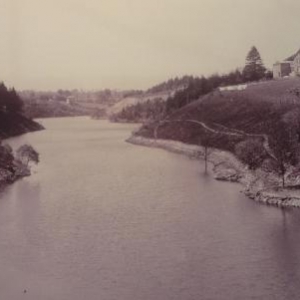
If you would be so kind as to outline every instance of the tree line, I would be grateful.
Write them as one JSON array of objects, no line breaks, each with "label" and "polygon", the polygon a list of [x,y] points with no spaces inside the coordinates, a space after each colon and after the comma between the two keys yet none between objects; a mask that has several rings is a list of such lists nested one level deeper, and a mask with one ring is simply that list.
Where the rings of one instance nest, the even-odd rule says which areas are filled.
[{"label": "tree line", "polygon": [[147,90],[146,93],[157,93],[166,91],[171,90],[185,88],[187,87],[193,78],[193,76],[188,76],[186,75],[180,78],[178,77],[172,78],[168,80],[154,86]]},{"label": "tree line", "polygon": [[246,57],[246,62],[244,67],[242,71],[238,70],[233,71],[223,75],[215,74],[208,77],[203,76],[201,77],[187,77],[188,79],[187,87],[184,89],[176,92],[174,96],[168,98],[166,104],[166,113],[170,113],[198,99],[202,96],[207,94],[219,87],[224,86],[236,85],[255,81],[272,79],[273,77],[272,72],[267,70],[264,66],[263,62],[257,48],[253,46],[250,50]]},{"label": "tree line", "polygon": [[165,107],[165,103],[161,98],[157,98],[152,100],[148,100],[144,102],[140,102],[134,105],[128,106],[124,108],[119,112],[110,116],[110,120],[116,122],[120,121],[137,122],[141,122],[159,120],[164,115]]}]

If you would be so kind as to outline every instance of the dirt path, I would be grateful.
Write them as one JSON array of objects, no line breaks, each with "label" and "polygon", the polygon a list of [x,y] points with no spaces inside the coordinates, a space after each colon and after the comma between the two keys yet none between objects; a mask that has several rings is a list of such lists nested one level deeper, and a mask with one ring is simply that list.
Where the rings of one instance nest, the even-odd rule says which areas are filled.
[{"label": "dirt path", "polygon": [[242,131],[231,129],[223,125],[217,124],[216,122],[216,125],[221,127],[225,129],[223,130],[217,130],[208,126],[206,123],[200,121],[189,119],[185,120],[166,120],[160,121],[154,130],[154,138],[157,139],[158,137],[158,130],[160,126],[166,123],[177,122],[187,122],[196,124],[201,126],[208,131],[209,131],[216,134],[224,134],[230,136],[246,137],[253,138],[263,138],[263,146],[267,153],[270,157],[277,161],[277,159],[273,153],[269,145],[269,140],[268,135],[264,134],[250,134],[243,131]]}]

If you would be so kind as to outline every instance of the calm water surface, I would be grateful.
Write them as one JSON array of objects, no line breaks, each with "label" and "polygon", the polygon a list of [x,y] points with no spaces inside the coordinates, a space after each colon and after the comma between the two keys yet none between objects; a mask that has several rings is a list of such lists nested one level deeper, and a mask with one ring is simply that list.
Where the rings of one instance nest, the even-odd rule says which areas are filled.
[{"label": "calm water surface", "polygon": [[0,299],[7,300],[27,299],[36,300],[153,300],[244,299],[298,299],[300,292],[300,210],[282,210],[257,204],[245,198],[240,192],[241,186],[233,184],[218,182],[203,174],[203,165],[188,158],[161,150],[132,145],[124,142],[135,126],[115,124],[83,118],[41,120],[47,130],[22,136],[11,140],[14,147],[28,141],[40,152],[41,164],[33,169],[33,175],[10,186],[0,194]]}]

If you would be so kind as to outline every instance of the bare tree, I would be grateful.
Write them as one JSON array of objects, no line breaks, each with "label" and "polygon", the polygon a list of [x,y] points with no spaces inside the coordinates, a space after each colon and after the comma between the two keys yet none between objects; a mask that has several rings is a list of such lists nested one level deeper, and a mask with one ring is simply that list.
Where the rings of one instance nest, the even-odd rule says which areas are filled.
[{"label": "bare tree", "polygon": [[285,175],[288,167],[292,165],[296,165],[299,161],[299,144],[297,132],[297,128],[292,123],[288,123],[281,119],[272,129],[270,133],[269,137],[270,146],[274,155],[273,163],[274,169],[278,174],[281,178],[282,182],[282,187],[285,187]]},{"label": "bare tree", "polygon": [[208,171],[208,162],[210,154],[212,153],[212,149],[210,148],[212,136],[208,133],[203,133],[199,139],[199,143],[203,148],[203,157],[205,165],[205,169],[204,171],[206,175]]}]

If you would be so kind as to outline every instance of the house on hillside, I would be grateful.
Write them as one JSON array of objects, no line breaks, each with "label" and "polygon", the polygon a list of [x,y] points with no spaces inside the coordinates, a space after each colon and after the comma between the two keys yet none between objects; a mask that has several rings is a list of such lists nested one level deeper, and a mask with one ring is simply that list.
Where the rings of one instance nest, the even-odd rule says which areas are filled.
[{"label": "house on hillside", "polygon": [[273,77],[276,78],[280,78],[288,76],[300,76],[300,50],[298,50],[298,52],[281,62],[276,62],[273,66]]}]

